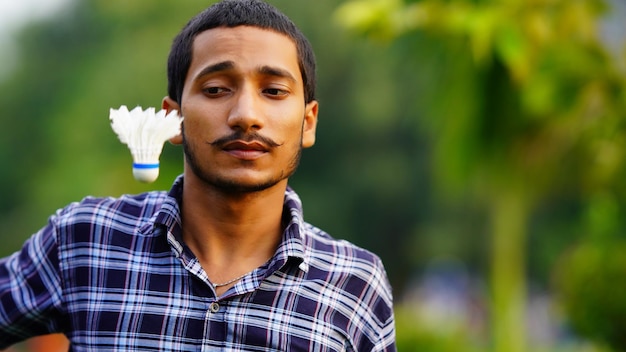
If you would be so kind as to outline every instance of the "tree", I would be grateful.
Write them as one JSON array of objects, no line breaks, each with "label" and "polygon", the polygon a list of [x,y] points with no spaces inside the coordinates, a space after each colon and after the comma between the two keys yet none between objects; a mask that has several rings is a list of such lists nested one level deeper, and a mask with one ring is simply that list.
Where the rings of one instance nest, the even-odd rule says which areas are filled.
[{"label": "tree", "polygon": [[440,138],[435,147],[435,169],[443,189],[452,194],[462,189],[470,189],[474,197],[484,205],[490,220],[491,236],[491,310],[494,347],[496,351],[520,352],[525,350],[525,264],[528,218],[539,202],[551,194],[581,190],[589,196],[609,189],[622,168],[626,82],[623,77],[623,59],[608,52],[598,33],[598,23],[606,6],[602,1],[538,0],[449,1],[431,0],[403,2],[399,0],[358,0],[345,3],[336,12],[337,17],[345,26],[372,38],[396,41],[408,36],[430,36],[446,43],[447,63],[466,68],[465,75],[471,88],[461,91],[469,97],[460,97],[454,87],[454,76],[434,87],[438,95],[428,117],[429,125]]}]

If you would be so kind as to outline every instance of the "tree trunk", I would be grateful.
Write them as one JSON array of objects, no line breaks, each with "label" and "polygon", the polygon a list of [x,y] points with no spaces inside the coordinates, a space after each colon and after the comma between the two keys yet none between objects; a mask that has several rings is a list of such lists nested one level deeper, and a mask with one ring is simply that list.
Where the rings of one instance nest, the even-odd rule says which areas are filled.
[{"label": "tree trunk", "polygon": [[492,230],[491,275],[492,295],[491,318],[494,352],[526,352],[526,316],[525,312],[526,294],[525,262],[528,209],[524,197],[524,192],[515,191],[515,187],[502,187],[501,192],[492,195],[491,221]]}]

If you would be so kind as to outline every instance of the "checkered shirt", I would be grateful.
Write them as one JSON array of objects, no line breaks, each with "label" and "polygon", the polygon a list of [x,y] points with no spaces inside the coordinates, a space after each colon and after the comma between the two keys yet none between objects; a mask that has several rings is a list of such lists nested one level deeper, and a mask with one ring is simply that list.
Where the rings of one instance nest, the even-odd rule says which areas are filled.
[{"label": "checkered shirt", "polygon": [[217,298],[207,275],[194,255],[181,239],[181,222],[179,206],[183,180],[181,175],[174,184],[170,192],[151,192],[114,198],[88,198],[59,210],[42,229],[28,240],[20,251],[0,261],[0,349],[33,336],[57,332],[65,333],[74,351],[396,351],[391,290],[382,264],[378,256],[345,241],[336,240],[303,220],[300,198],[289,187],[285,193],[284,211],[289,220],[280,245],[268,263],[247,275],[221,296]]}]

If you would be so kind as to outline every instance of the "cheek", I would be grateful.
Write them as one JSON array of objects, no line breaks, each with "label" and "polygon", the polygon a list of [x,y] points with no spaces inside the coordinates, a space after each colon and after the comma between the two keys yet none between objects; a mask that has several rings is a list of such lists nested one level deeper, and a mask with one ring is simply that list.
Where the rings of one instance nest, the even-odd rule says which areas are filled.
[{"label": "cheek", "polygon": [[287,142],[288,144],[295,145],[300,145],[302,134],[302,121],[293,121],[288,123],[284,123],[277,126],[278,132],[282,136],[283,142]]},{"label": "cheek", "polygon": [[203,131],[213,131],[218,126],[215,126],[217,120],[217,114],[213,113],[209,114],[206,112],[206,108],[203,109],[190,104],[182,108],[182,113],[184,118],[184,122],[188,134],[191,133],[195,134],[198,132],[206,133]]},{"label": "cheek", "polygon": [[292,139],[299,138],[302,133],[303,126],[304,120],[304,112],[301,105],[295,103],[285,108],[275,112],[272,116],[277,116],[276,123],[277,128],[281,131],[285,131],[285,138]]}]

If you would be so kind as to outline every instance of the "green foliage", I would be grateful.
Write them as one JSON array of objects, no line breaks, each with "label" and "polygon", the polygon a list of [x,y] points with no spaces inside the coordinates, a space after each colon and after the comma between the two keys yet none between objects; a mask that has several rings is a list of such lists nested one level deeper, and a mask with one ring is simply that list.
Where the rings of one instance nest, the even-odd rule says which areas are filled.
[{"label": "green foliage", "polygon": [[[454,56],[446,63],[449,70],[463,70],[440,85],[438,92],[441,96],[433,103],[446,106],[453,100],[464,113],[448,114],[442,109],[434,111],[426,118],[442,122],[435,132],[444,137],[436,149],[438,168],[445,170],[443,186],[448,187],[479,174],[490,188],[495,177],[503,178],[505,183],[512,177],[520,179],[532,177],[532,191],[541,194],[548,192],[563,174],[571,174],[571,170],[562,166],[579,167],[579,162],[594,163],[596,144],[622,142],[614,137],[625,134],[620,113],[625,110],[624,101],[625,82],[622,64],[607,52],[597,33],[597,20],[606,7],[602,1],[483,1],[479,2],[427,0],[405,4],[398,1],[356,0],[342,5],[336,13],[338,20],[351,29],[379,39],[382,28],[390,32],[382,36],[387,39],[401,36],[427,34],[446,43],[448,50],[443,54]],[[458,84],[469,88],[446,91]],[[622,165],[599,165],[618,170]],[[470,82],[455,82],[459,75]],[[571,156],[574,160],[564,163],[563,156]],[[585,181],[597,182],[595,175]],[[457,174],[456,179],[450,179],[450,174]],[[423,54],[412,52],[414,58]],[[616,157],[612,163],[622,163]]]},{"label": "green foliage", "polygon": [[623,254],[626,249],[626,241],[620,239],[604,245],[586,242],[578,245],[565,255],[556,270],[555,275],[555,283],[561,298],[561,303],[574,329],[580,334],[610,347],[615,351],[626,351],[626,338],[623,333],[623,325],[626,320],[626,301],[623,296],[626,291],[626,284],[623,279],[626,274],[626,258]]},{"label": "green foliage", "polygon": [[622,279],[626,273],[626,258],[623,254],[626,249],[626,238],[620,235],[620,215],[623,205],[610,193],[599,193],[590,199],[582,222],[586,235],[562,254],[554,270],[553,284],[559,296],[562,308],[569,318],[574,329],[583,336],[587,336],[602,345],[608,346],[615,351],[626,351],[626,339],[623,333],[623,323],[626,318],[626,302],[623,295],[626,289],[626,285]]},{"label": "green foliage", "polygon": [[[426,111],[424,125],[440,138],[434,145],[434,169],[439,181],[439,189],[463,202],[469,189],[472,196],[485,206],[492,227],[491,242],[492,332],[495,351],[525,351],[524,317],[526,250],[526,240],[529,236],[528,226],[536,209],[540,209],[542,203],[565,195],[577,197],[580,202],[588,201],[594,194],[618,190],[623,173],[626,102],[625,58],[610,53],[598,32],[599,21],[607,6],[603,1],[533,0],[466,1],[452,0],[393,1],[384,6],[377,0],[357,0],[348,2],[337,11],[337,19],[347,27],[366,36],[386,40],[430,37],[445,43],[440,55],[444,57],[443,66],[459,75],[443,75],[442,82],[435,85],[431,109]],[[407,54],[417,61],[424,55],[417,48]],[[615,223],[615,213],[595,226]],[[618,329],[618,319],[608,324]],[[456,84],[459,76],[466,81]]]},{"label": "green foliage", "polygon": [[398,351],[409,352],[418,352],[422,351],[437,352],[473,352],[484,351],[484,346],[471,338],[465,326],[450,324],[450,326],[444,326],[434,327],[426,322],[419,320],[416,321],[414,309],[409,306],[398,306],[395,311],[396,327],[397,331],[396,338],[397,347]]}]

